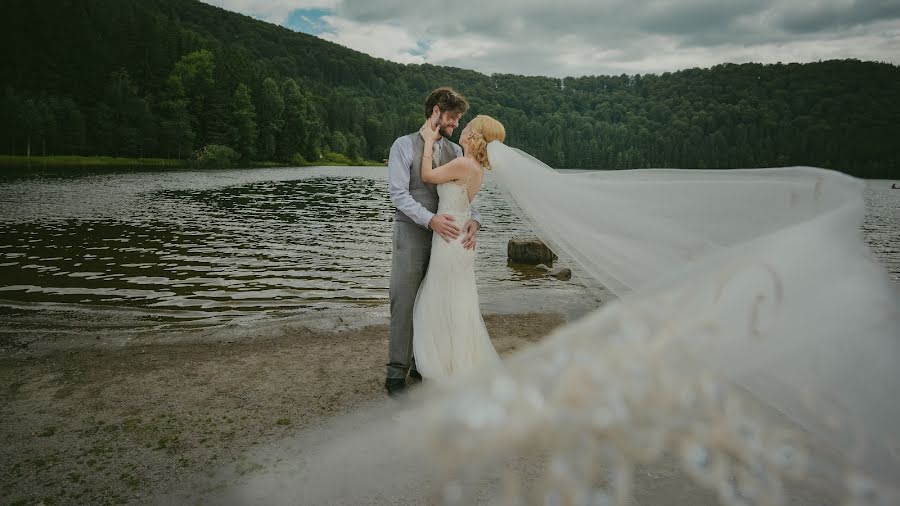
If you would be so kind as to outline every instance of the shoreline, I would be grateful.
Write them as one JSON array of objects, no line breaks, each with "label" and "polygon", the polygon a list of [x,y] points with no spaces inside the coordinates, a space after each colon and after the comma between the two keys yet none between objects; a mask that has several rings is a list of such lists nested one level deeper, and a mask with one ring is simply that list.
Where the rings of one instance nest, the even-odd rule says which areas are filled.
[{"label": "shoreline", "polygon": [[197,166],[185,159],[116,157],[110,156],[82,156],[78,155],[64,156],[36,156],[0,155],[0,167],[20,172],[47,169],[180,169],[193,169],[197,170],[275,168],[316,167],[323,166],[346,166],[357,167],[374,166],[383,167],[387,164],[371,160],[320,160],[320,163],[308,163],[300,164],[270,161],[252,161],[247,164],[236,162],[226,166],[208,167]]},{"label": "shoreline", "polygon": [[[44,307],[40,316],[21,317],[21,312],[28,310],[26,305],[13,307],[20,315],[5,317],[0,312],[0,359],[14,359],[39,358],[53,353],[83,350],[112,350],[152,345],[205,343],[209,344],[254,342],[274,337],[301,335],[308,331],[335,332],[356,330],[366,326],[388,326],[390,311],[389,306],[384,300],[314,309],[302,309],[293,314],[283,314],[270,317],[238,319],[231,318],[225,323],[216,324],[155,321],[147,319],[139,312],[113,310],[78,313],[65,308]],[[573,290],[566,288],[543,287],[539,289],[525,288],[480,294],[480,305],[484,315],[558,314],[566,321],[575,321],[616,297],[604,289]],[[47,322],[68,322],[63,325]]]},{"label": "shoreline", "polygon": [[[242,469],[245,453],[258,445],[271,445],[369,403],[386,398],[382,387],[388,335],[387,325],[348,318],[345,326],[293,326],[279,334],[261,334],[257,339],[208,341],[164,341],[45,350],[40,354],[0,357],[0,381],[4,386],[0,411],[0,462],[0,495],[11,504],[97,504],[152,503],[152,498],[186,485],[199,476],[231,466],[241,475],[254,469]],[[559,313],[485,314],[486,323],[497,351],[503,356],[536,341],[566,321]]]}]

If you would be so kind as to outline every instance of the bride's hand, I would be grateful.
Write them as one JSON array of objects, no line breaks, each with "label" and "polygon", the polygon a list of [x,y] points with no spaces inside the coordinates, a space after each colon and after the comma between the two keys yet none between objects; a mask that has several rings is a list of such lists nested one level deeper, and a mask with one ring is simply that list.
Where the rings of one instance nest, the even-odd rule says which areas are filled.
[{"label": "bride's hand", "polygon": [[437,126],[431,127],[431,119],[425,121],[421,128],[419,132],[424,141],[428,142],[430,141],[432,142],[438,140],[440,136],[439,130]]}]

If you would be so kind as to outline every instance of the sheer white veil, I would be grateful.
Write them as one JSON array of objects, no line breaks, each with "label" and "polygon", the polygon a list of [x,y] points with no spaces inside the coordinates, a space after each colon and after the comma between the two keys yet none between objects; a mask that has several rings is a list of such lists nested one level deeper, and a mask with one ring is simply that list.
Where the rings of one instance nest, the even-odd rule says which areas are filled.
[{"label": "sheer white veil", "polygon": [[833,171],[807,167],[736,170],[643,170],[560,173],[520,151],[495,141],[487,147],[498,185],[551,249],[567,253],[584,273],[622,298],[619,302],[582,321],[572,333],[603,338],[599,323],[611,317],[623,321],[664,342],[672,361],[685,360],[685,366],[665,365],[683,375],[693,368],[709,371],[751,395],[752,399],[777,410],[815,438],[815,443],[842,456],[828,463],[844,469],[861,469],[890,483],[900,483],[900,298],[894,285],[863,242],[859,231],[864,215],[863,182]]},{"label": "sheer white veil", "polygon": [[[559,173],[528,155],[496,141],[487,146],[495,179],[519,212],[549,246],[575,260],[576,273],[608,288],[619,297],[582,319],[562,327],[537,344],[505,358],[500,368],[478,371],[451,384],[419,387],[402,405],[381,405],[303,439],[274,460],[293,464],[276,473],[267,472],[225,496],[225,502],[342,503],[418,502],[460,504],[499,500],[506,504],[629,504],[637,466],[673,457],[683,471],[726,504],[783,504],[791,501],[790,485],[816,483],[824,492],[805,503],[900,504],[896,486],[900,481],[900,294],[862,240],[858,229],[864,216],[863,183],[840,173],[808,167],[725,171],[649,170]],[[415,495],[421,485],[436,494],[421,500]]]}]

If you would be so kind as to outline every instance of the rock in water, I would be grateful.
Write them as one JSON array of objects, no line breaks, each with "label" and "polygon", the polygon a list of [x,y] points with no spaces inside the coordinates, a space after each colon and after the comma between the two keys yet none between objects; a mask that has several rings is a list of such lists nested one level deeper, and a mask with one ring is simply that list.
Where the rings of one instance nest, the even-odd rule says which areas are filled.
[{"label": "rock in water", "polygon": [[570,269],[562,267],[556,267],[548,272],[549,275],[561,280],[567,280],[571,279],[572,273]]},{"label": "rock in water", "polygon": [[540,239],[532,237],[520,237],[510,239],[508,245],[508,256],[510,260],[516,263],[529,264],[533,265],[538,264],[544,264],[551,265],[557,257]]},{"label": "rock in water", "polygon": [[534,269],[542,272],[550,272],[551,268],[544,264],[538,264]]}]

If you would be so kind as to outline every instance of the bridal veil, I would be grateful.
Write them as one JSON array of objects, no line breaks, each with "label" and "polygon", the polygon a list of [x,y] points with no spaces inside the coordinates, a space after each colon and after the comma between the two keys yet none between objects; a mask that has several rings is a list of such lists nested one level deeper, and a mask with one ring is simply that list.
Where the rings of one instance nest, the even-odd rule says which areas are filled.
[{"label": "bridal veil", "polygon": [[[487,147],[497,182],[525,220],[550,247],[574,261],[581,279],[605,286],[618,297],[578,321],[565,325],[537,344],[505,358],[500,366],[462,377],[455,384],[418,388],[401,407],[378,405],[320,431],[305,435],[294,449],[283,448],[281,471],[265,473],[230,497],[237,502],[344,503],[417,502],[415,490],[428,488],[427,502],[451,504],[630,504],[638,468],[667,460],[723,504],[900,504],[900,299],[896,288],[864,243],[858,230],[864,215],[863,182],[836,172],[808,167],[742,170],[645,170],[560,173],[522,152],[494,141]],[[803,502],[794,495],[796,485],[818,490]]]}]

